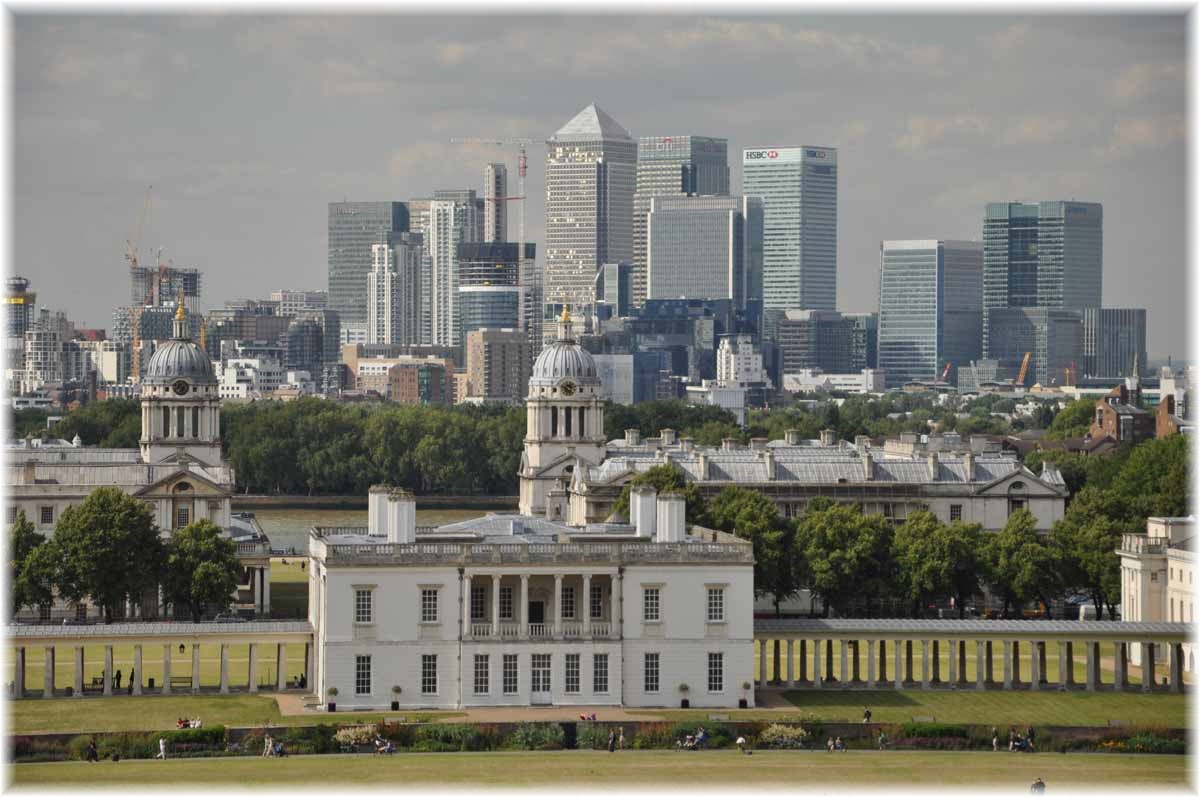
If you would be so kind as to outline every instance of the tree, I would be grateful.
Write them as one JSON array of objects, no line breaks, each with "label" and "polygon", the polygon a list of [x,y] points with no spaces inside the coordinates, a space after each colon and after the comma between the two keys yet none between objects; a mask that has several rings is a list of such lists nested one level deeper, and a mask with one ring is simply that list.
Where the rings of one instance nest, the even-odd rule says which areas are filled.
[{"label": "tree", "polygon": [[803,583],[821,597],[827,617],[831,608],[844,615],[855,598],[866,598],[869,613],[871,598],[883,594],[894,573],[894,563],[891,556],[892,529],[888,521],[880,515],[864,516],[857,505],[835,504],[829,500],[816,499],[809,503],[808,511],[796,526],[795,547]]},{"label": "tree", "polygon": [[780,604],[796,592],[793,537],[795,530],[779,515],[777,505],[769,498],[758,492],[738,487],[727,487],[713,499],[709,507],[711,522],[714,527],[752,542],[755,561],[754,576],[757,594],[772,596],[776,614],[780,615]]},{"label": "tree", "polygon": [[1095,400],[1089,399],[1080,399],[1070,403],[1056,414],[1047,429],[1045,437],[1049,440],[1059,440],[1087,435],[1093,420],[1096,406]]},{"label": "tree", "polygon": [[236,544],[224,534],[219,527],[206,520],[199,520],[175,532],[167,547],[165,593],[166,600],[174,605],[187,607],[194,622],[200,619],[207,605],[221,612],[228,607],[232,595],[238,586],[240,565],[236,555]]},{"label": "tree", "polygon": [[21,606],[36,607],[52,605],[54,595],[54,589],[62,569],[61,550],[53,539],[34,548],[25,560],[15,586],[15,591],[21,601],[19,606],[14,599],[14,610]]},{"label": "tree", "polygon": [[686,481],[683,471],[669,463],[655,466],[631,479],[624,487],[613,508],[614,513],[631,520],[630,515],[630,496],[633,488],[646,485],[654,487],[658,493],[669,492],[682,493],[686,503],[686,523],[704,526],[712,526],[707,504],[694,483]]},{"label": "tree", "polygon": [[912,515],[894,531],[893,550],[899,577],[898,582],[904,595],[912,603],[913,617],[919,617],[928,601],[937,596],[950,592],[951,584],[952,563],[950,559],[949,539],[945,532],[945,527],[930,511],[919,511]]},{"label": "tree", "polygon": [[104,610],[105,621],[109,622],[128,597],[140,597],[144,590],[159,583],[163,558],[163,545],[146,505],[115,487],[103,487],[94,490],[82,504],[64,510],[56,527],[54,541],[61,551],[61,569],[58,586],[60,595],[71,602],[79,602],[88,596]]},{"label": "tree", "polygon": [[33,524],[27,520],[24,511],[19,511],[10,531],[9,580],[12,590],[12,609],[14,614],[24,607],[35,607],[49,603],[52,599],[52,587],[55,575],[55,551],[43,552],[39,550],[47,545],[46,538],[37,532]]},{"label": "tree", "polygon": [[1002,597],[1004,616],[1008,617],[1013,606],[1019,609],[1026,603],[1035,599],[1042,600],[1049,612],[1050,598],[1061,585],[1057,575],[1057,558],[1051,548],[1043,542],[1036,529],[1034,516],[1025,508],[1011,514],[1004,528],[989,539],[985,554],[989,581],[994,591]]},{"label": "tree", "polygon": [[980,574],[984,567],[983,555],[985,535],[980,524],[957,521],[943,528],[947,541],[948,556],[951,563],[950,576],[950,587],[955,597],[960,620],[964,617],[967,600],[981,591]]}]

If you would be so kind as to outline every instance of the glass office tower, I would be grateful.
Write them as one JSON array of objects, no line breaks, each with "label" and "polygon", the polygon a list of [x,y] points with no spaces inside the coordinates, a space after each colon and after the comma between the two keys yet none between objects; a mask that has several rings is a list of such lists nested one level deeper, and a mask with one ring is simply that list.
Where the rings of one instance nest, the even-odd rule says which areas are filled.
[{"label": "glass office tower", "polygon": [[[519,250],[517,243],[459,243],[457,257],[459,273],[458,286],[463,341],[471,331],[483,328],[497,328],[518,329],[521,325],[520,309]],[[524,260],[531,263],[535,258],[535,244],[526,243]]]},{"label": "glass office tower", "polygon": [[761,197],[763,204],[763,307],[768,335],[774,331],[773,322],[787,309],[835,309],[836,298],[837,228],[837,149],[825,147],[802,146],[747,149],[743,152],[744,195]]},{"label": "glass office tower", "polygon": [[731,299],[737,309],[744,310],[751,287],[760,283],[761,262],[758,258],[761,251],[762,201],[756,197],[679,196],[651,198],[647,221],[647,299]]},{"label": "glass office tower", "polygon": [[948,363],[951,367],[947,380],[953,382],[956,369],[980,357],[983,249],[979,242],[932,240],[886,241],[881,244],[880,305],[878,328],[878,367],[885,370],[888,387],[896,387],[915,380],[929,381],[939,379]]},{"label": "glass office tower", "polygon": [[336,202],[328,204],[328,308],[338,313],[343,326],[365,329],[368,321],[367,278],[372,269],[372,246],[381,240],[380,235],[408,231],[409,218],[406,204],[402,202]]}]

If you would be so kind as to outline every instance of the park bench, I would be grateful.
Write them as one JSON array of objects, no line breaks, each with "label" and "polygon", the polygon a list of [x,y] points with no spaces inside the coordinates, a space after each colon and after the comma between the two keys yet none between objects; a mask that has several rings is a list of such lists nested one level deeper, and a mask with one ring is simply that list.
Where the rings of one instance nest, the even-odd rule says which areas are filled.
[{"label": "park bench", "polygon": [[91,680],[91,687],[103,687],[103,676],[94,676]]},{"label": "park bench", "polygon": [[190,676],[172,676],[170,679],[170,686],[172,690],[179,689],[190,689],[192,684],[192,680]]}]

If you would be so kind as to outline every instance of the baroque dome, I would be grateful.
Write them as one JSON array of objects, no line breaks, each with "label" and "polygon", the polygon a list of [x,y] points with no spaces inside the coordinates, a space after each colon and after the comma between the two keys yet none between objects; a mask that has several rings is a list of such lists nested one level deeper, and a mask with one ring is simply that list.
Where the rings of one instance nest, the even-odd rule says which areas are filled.
[{"label": "baroque dome", "polygon": [[533,366],[529,385],[534,386],[554,386],[567,377],[579,383],[598,385],[600,383],[595,362],[591,354],[584,349],[571,337],[569,320],[564,317],[560,322],[559,339],[544,348],[538,356]]},{"label": "baroque dome", "polygon": [[172,339],[159,346],[149,361],[142,381],[147,384],[168,385],[181,378],[187,379],[196,384],[216,384],[217,380],[211,360],[199,345],[190,340]]}]

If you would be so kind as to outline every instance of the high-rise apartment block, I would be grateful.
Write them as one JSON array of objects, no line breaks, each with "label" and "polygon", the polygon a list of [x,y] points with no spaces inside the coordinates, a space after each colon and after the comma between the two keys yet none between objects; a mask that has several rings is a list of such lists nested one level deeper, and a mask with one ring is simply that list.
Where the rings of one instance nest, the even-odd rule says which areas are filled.
[{"label": "high-rise apartment block", "polygon": [[484,242],[504,243],[507,239],[507,168],[503,163],[490,163],[485,166],[484,179],[484,199],[485,205]]},{"label": "high-rise apartment block", "polygon": [[[991,350],[990,316],[994,308],[1043,308],[1076,310],[1101,306],[1102,286],[1102,236],[1103,216],[1101,204],[1070,201],[1044,201],[1036,203],[987,203],[983,228],[984,264],[983,290],[984,318],[984,357],[997,357]],[[1001,347],[1007,350],[1009,346],[1000,341]]]},{"label": "high-rise apartment block", "polygon": [[295,290],[284,289],[273,291],[270,296],[271,300],[279,304],[278,315],[287,316],[296,316],[300,311],[321,310],[328,308],[328,291],[322,290]]},{"label": "high-rise apartment block", "polygon": [[567,308],[578,325],[593,314],[595,272],[602,263],[632,260],[632,226],[637,152],[637,143],[622,126],[593,104],[582,110],[548,140],[545,181],[545,255],[543,289],[546,318]]},{"label": "high-rise apartment block", "polygon": [[659,196],[650,198],[647,215],[646,297],[650,299],[731,299],[737,309],[744,310],[748,299],[761,297],[753,295],[754,287],[761,285],[763,212],[762,201],[755,197],[707,196]]},{"label": "high-rise apartment block", "polygon": [[[519,245],[515,243],[484,242],[459,244],[457,256],[459,272],[458,287],[462,337],[474,330],[484,327],[521,329],[521,297],[522,287],[519,281]],[[525,246],[524,260],[531,263],[535,258],[535,245],[528,242]]]},{"label": "high-rise apartment block", "polygon": [[372,269],[372,245],[385,241],[387,234],[409,231],[409,212],[405,202],[336,202],[328,204],[328,308],[338,313],[342,326],[348,330],[365,330],[368,319],[367,290],[367,277]]},{"label": "high-rise apartment block", "polygon": [[743,153],[743,194],[761,198],[763,203],[763,308],[767,331],[773,334],[775,321],[788,309],[834,309],[836,300],[837,230],[837,148],[801,146],[745,149]]},{"label": "high-rise apartment block", "polygon": [[458,248],[460,244],[478,242],[483,238],[484,222],[484,202],[471,190],[437,191],[429,205],[428,217],[424,228],[426,251],[430,258],[430,286],[429,290],[431,342],[436,345],[456,346],[461,344],[461,325],[458,284]]},{"label": "high-rise apartment block", "polygon": [[979,242],[931,240],[886,241],[881,244],[880,303],[878,330],[878,366],[885,371],[888,385],[894,387],[916,380],[927,381],[938,379],[949,369],[946,379],[953,379],[954,369],[967,366],[980,357],[983,249]]},{"label": "high-rise apartment block", "polygon": [[36,316],[35,306],[37,294],[29,290],[30,281],[26,278],[19,276],[14,276],[7,280],[7,288],[5,298],[5,308],[6,316],[5,320],[6,334],[10,336],[22,336],[34,323]]},{"label": "high-rise apartment block", "polygon": [[387,242],[372,245],[373,269],[368,278],[368,310],[367,343],[412,345],[420,342],[420,325],[421,265],[424,251],[423,236],[417,233],[392,233],[387,235]]},{"label": "high-rise apartment block", "polygon": [[466,335],[466,367],[470,396],[488,401],[499,401],[516,404],[520,402],[526,394],[532,366],[529,341],[523,331],[512,328],[485,328],[470,330]]},{"label": "high-rise apartment block", "polygon": [[834,310],[786,310],[783,318],[777,321],[776,345],[780,364],[780,374],[798,374],[803,370],[818,369],[825,373],[844,374],[862,370],[855,367],[855,320]]},{"label": "high-rise apartment block", "polygon": [[646,257],[647,253],[646,218],[652,197],[683,196],[727,196],[730,190],[728,159],[728,143],[726,139],[695,136],[654,136],[638,138],[637,165],[632,233],[633,237],[633,285],[635,305],[640,306],[646,298]]},{"label": "high-rise apartment block", "polygon": [[1082,312],[1082,358],[1077,375],[1101,377],[1142,376],[1147,368],[1146,309],[1084,308]]}]

